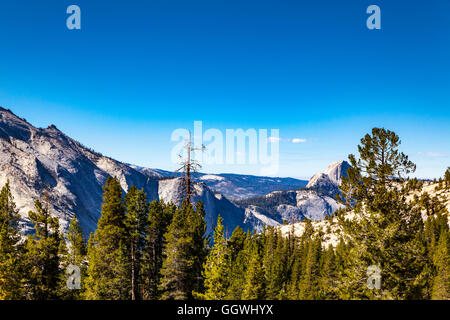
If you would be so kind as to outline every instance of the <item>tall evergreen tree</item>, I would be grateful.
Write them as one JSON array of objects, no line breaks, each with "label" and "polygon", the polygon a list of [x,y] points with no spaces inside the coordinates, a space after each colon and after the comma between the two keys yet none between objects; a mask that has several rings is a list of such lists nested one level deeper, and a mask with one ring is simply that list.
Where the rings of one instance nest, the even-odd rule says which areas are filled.
[{"label": "tall evergreen tree", "polygon": [[224,237],[224,227],[222,222],[223,220],[219,214],[216,227],[214,231],[214,245],[210,251],[204,266],[203,275],[205,279],[205,286],[206,290],[204,294],[200,294],[199,297],[206,300],[221,300],[226,297],[229,280],[229,269],[227,253],[227,245],[226,240]]},{"label": "tall evergreen tree", "polygon": [[[419,209],[412,204],[406,201],[405,181],[404,176],[415,170],[415,165],[402,153],[397,150],[401,140],[394,132],[378,128],[374,128],[371,135],[367,134],[358,146],[359,156],[358,161],[354,155],[350,155],[349,159],[352,167],[348,169],[348,177],[344,177],[341,188],[343,192],[345,203],[350,204],[355,203],[354,210],[357,218],[351,219],[339,218],[340,222],[348,241],[351,245],[350,254],[352,263],[346,279],[343,283],[346,288],[343,298],[370,298],[409,299],[420,298],[423,294],[426,266],[428,262],[426,248],[423,243],[423,223]],[[377,265],[381,270],[382,290],[371,290],[366,284],[368,266]]]},{"label": "tall evergreen tree", "polygon": [[49,208],[49,200],[47,194],[44,198],[44,204],[39,200],[35,200],[35,211],[30,211],[28,215],[31,222],[34,226],[35,232],[34,236],[29,235],[26,242],[26,253],[25,257],[26,261],[27,278],[27,282],[25,287],[27,292],[27,298],[40,300],[57,299],[60,297],[62,287],[63,271],[60,267],[61,260],[60,253],[60,249],[64,243],[60,234],[58,218],[51,216]]},{"label": "tall evergreen tree", "polygon": [[140,289],[141,269],[140,271],[142,257],[145,246],[147,222],[148,222],[148,205],[146,195],[143,190],[139,190],[136,186],[132,186],[129,190],[125,197],[126,214],[125,225],[127,229],[128,241],[128,246],[130,258],[131,278],[131,299],[133,300],[140,299]]},{"label": "tall evergreen tree", "polygon": [[431,298],[438,300],[450,300],[450,242],[449,231],[445,232],[442,232],[440,238],[433,256],[433,262],[436,268],[436,275],[433,280]]},{"label": "tall evergreen tree", "polygon": [[176,208],[176,206],[172,204],[167,204],[161,201],[156,201],[150,202],[148,220],[146,231],[146,238],[144,252],[142,260],[142,279],[143,291],[142,295],[144,299],[155,299],[159,298],[160,294],[158,287],[161,279],[161,275],[160,271],[163,263],[163,249],[165,242],[165,235],[174,215]]},{"label": "tall evergreen tree", "polygon": [[193,262],[193,258],[190,254],[192,247],[192,239],[189,235],[188,228],[186,224],[187,211],[185,207],[177,209],[171,223],[165,236],[167,242],[164,248],[163,253],[165,257],[163,261],[161,272],[161,283],[159,288],[162,292],[162,299],[186,299],[190,297],[191,291],[190,280]]},{"label": "tall evergreen tree", "polygon": [[303,265],[302,257],[303,257],[302,253],[304,250],[304,244],[303,242],[298,246],[296,246],[294,251],[292,255],[293,259],[292,260],[292,266],[288,282],[287,293],[287,298],[291,300],[295,300],[299,298],[299,283],[302,272],[302,263]]},{"label": "tall evergreen tree", "polygon": [[87,252],[87,248],[84,240],[82,230],[75,215],[71,220],[69,228],[67,232],[67,239],[70,245],[69,251],[67,257],[67,263],[76,266],[80,269],[80,289],[71,290],[67,294],[68,298],[75,300],[81,299],[83,293],[85,288],[84,282],[86,277],[87,267],[86,256]]},{"label": "tall evergreen tree", "polygon": [[249,259],[249,264],[246,273],[245,278],[245,282],[242,295],[242,300],[247,300],[264,299],[265,295],[265,282],[263,265],[262,260],[262,255],[260,246],[260,241],[256,236],[252,243]]},{"label": "tall evergreen tree", "polygon": [[192,286],[191,297],[193,291],[201,293],[204,292],[204,286],[203,267],[208,254],[209,244],[209,236],[206,235],[207,226],[205,216],[204,206],[202,202],[198,201],[195,206],[195,210],[188,209],[187,224],[189,227],[189,234],[192,239],[192,249],[191,253],[194,260],[192,268]]},{"label": "tall evergreen tree", "polygon": [[445,185],[446,189],[450,189],[450,167],[448,167],[444,175],[444,177]]},{"label": "tall evergreen tree", "polygon": [[316,299],[320,297],[319,276],[320,278],[320,264],[322,248],[322,239],[319,237],[307,240],[307,255],[305,261],[299,286],[299,297],[302,299]]},{"label": "tall evergreen tree", "polygon": [[115,178],[108,177],[103,188],[103,201],[101,215],[97,225],[97,229],[94,234],[90,239],[88,249],[88,257],[89,263],[86,282],[86,298],[91,300],[102,299],[129,299],[130,295],[131,285],[128,261],[127,242],[128,236],[125,224],[125,207],[123,202],[122,193],[119,181]]},{"label": "tall evergreen tree", "polygon": [[285,288],[284,287],[287,277],[287,268],[288,264],[286,248],[285,249],[283,238],[280,231],[272,227],[269,227],[266,232],[266,239],[264,245],[264,250],[263,265],[265,273],[266,290],[266,294],[265,298],[273,300],[274,299],[279,299],[283,297]]},{"label": "tall evergreen tree", "polygon": [[197,204],[197,210],[194,210],[193,205],[185,200],[175,214],[171,224],[165,237],[167,241],[164,251],[165,257],[161,271],[162,278],[159,289],[163,292],[162,299],[191,299],[193,296],[193,292],[202,293],[203,278],[201,265],[202,266],[205,260],[207,253],[206,248],[207,240],[205,236],[206,227],[204,219],[204,213],[202,204]]},{"label": "tall evergreen tree", "polygon": [[230,266],[229,277],[229,284],[227,292],[226,299],[231,300],[237,300],[241,299],[245,282],[245,278],[251,246],[251,233],[246,233],[238,226],[233,232],[227,243],[227,256],[229,261],[228,264]]},{"label": "tall evergreen tree", "polygon": [[320,269],[319,289],[320,291],[319,298],[329,300],[337,299],[337,295],[335,291],[335,283],[337,275],[336,270],[336,258],[335,251],[331,244],[330,244],[328,248],[324,250],[321,258]]},{"label": "tall evergreen tree", "polygon": [[67,239],[70,243],[69,258],[70,263],[80,266],[84,261],[86,259],[87,249],[83,236],[83,233],[76,216],[74,216],[71,221],[69,228],[67,232]]},{"label": "tall evergreen tree", "polygon": [[23,298],[23,268],[23,252],[21,244],[20,246],[19,219],[20,217],[16,208],[13,197],[11,193],[8,181],[3,187],[0,192],[0,300],[13,300]]}]

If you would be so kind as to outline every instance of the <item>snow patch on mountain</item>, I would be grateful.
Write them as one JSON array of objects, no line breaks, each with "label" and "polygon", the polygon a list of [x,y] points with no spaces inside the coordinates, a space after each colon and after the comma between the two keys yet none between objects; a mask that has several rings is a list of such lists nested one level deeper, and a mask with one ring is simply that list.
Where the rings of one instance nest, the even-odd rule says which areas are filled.
[{"label": "snow patch on mountain", "polygon": [[207,180],[220,181],[224,181],[225,179],[225,178],[220,176],[208,174],[202,176],[198,179],[203,180]]}]

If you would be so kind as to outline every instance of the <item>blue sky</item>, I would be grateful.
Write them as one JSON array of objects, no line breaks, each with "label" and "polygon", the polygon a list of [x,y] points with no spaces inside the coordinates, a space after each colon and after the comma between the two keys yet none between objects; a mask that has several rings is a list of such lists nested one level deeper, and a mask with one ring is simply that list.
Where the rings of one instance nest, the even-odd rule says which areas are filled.
[{"label": "blue sky", "polygon": [[[307,178],[326,167],[329,162],[345,159],[349,153],[355,153],[360,138],[374,126],[382,126],[397,132],[403,141],[402,148],[418,166],[417,177],[440,177],[450,163],[450,3],[446,0],[416,1],[366,1],[360,0],[322,1],[274,0],[270,1],[228,0],[188,1],[184,0],[118,1],[80,0],[28,1],[16,0],[0,2],[0,104],[37,126],[46,127],[52,123],[68,135],[104,154],[125,162],[171,170],[177,166],[170,161],[170,153],[174,143],[170,141],[171,132],[178,128],[192,129],[194,120],[202,120],[204,128],[280,129],[280,138],[280,175]],[[82,15],[82,30],[66,29],[66,8],[72,4],[80,5]],[[366,29],[366,7],[376,3],[381,9],[381,30]],[[257,169],[249,166],[215,166],[204,167],[207,172],[259,173]],[[291,143],[294,138],[307,140],[302,143]]]}]

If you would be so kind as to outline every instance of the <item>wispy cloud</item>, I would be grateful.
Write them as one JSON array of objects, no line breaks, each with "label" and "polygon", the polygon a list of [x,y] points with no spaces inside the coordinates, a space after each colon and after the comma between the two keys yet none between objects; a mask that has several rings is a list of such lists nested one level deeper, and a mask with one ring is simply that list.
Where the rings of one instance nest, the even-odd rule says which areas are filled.
[{"label": "wispy cloud", "polygon": [[292,138],[292,143],[303,143],[307,142],[307,139],[305,138],[294,138],[293,140]]},{"label": "wispy cloud", "polygon": [[270,137],[266,139],[268,140],[266,141],[271,142],[281,141],[284,140],[278,137]]},{"label": "wispy cloud", "polygon": [[270,137],[266,139],[268,140],[266,141],[270,142],[274,142],[278,141],[279,142],[283,141],[295,143],[303,143],[307,142],[307,139],[305,138],[284,138],[274,137]]}]

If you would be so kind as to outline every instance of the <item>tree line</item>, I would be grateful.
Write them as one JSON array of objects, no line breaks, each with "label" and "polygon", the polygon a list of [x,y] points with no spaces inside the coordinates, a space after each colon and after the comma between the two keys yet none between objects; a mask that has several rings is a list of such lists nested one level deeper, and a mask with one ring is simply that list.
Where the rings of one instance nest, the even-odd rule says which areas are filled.
[{"label": "tree line", "polygon": [[[103,188],[103,201],[97,229],[86,242],[77,218],[73,218],[65,235],[61,234],[58,219],[50,215],[50,201],[47,196],[35,202],[35,209],[28,214],[35,231],[24,239],[21,234],[20,219],[8,183],[0,190],[0,299],[84,299],[88,300],[209,299],[450,299],[450,232],[444,199],[424,193],[417,195],[424,185],[416,179],[410,180],[404,177],[415,170],[415,166],[398,148],[401,142],[395,133],[385,129],[375,128],[365,136],[358,147],[359,156],[349,155],[351,166],[343,180],[339,199],[346,207],[335,212],[326,222],[335,223],[340,231],[338,244],[325,246],[325,234],[316,231],[312,221],[302,221],[303,231],[299,236],[292,230],[284,234],[276,227],[267,227],[260,233],[249,232],[237,227],[228,239],[225,235],[222,217],[218,217],[212,237],[206,234],[205,210],[201,201],[194,204],[184,200],[180,205],[158,201],[149,202],[144,192],[133,186],[124,194],[117,179],[109,176]],[[80,273],[80,289],[71,290],[67,285],[68,275],[66,271],[70,265],[78,266]],[[381,287],[375,288],[368,286],[370,266],[375,266],[380,272]],[[441,183],[440,188],[450,188],[450,168]],[[425,223],[422,215],[424,211],[427,216]]]}]

